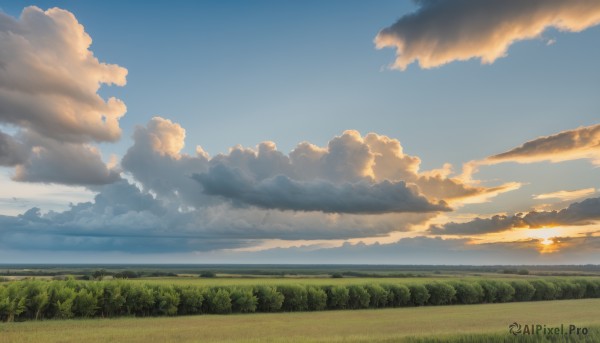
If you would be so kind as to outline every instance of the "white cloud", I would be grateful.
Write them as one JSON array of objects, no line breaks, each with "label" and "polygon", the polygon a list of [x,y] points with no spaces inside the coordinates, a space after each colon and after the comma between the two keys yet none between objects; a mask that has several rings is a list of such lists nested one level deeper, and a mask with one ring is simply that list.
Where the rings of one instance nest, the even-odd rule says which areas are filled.
[{"label": "white cloud", "polygon": [[419,0],[417,11],[403,16],[394,24],[380,31],[375,39],[376,48],[392,47],[396,49],[396,58],[392,68],[404,70],[412,63],[418,61],[420,67],[425,69],[439,66],[455,61],[463,61],[475,58],[480,59],[482,63],[489,64],[508,54],[508,48],[515,42],[539,37],[547,28],[555,28],[562,31],[578,32],[600,23],[600,3],[596,0],[491,0],[484,1],[474,0],[455,0],[451,1],[429,0]]},{"label": "white cloud", "polygon": [[89,48],[93,41],[72,13],[55,7],[46,11],[33,6],[24,9],[20,17],[16,19],[0,12],[0,124],[7,124],[17,128],[19,132],[13,137],[0,132],[0,165],[16,167],[15,181],[92,185],[112,182],[118,179],[118,173],[104,164],[97,149],[89,143],[119,140],[121,133],[118,120],[124,115],[126,108],[123,102],[115,98],[104,99],[97,93],[102,85],[125,85],[127,70],[117,65],[100,62]]}]

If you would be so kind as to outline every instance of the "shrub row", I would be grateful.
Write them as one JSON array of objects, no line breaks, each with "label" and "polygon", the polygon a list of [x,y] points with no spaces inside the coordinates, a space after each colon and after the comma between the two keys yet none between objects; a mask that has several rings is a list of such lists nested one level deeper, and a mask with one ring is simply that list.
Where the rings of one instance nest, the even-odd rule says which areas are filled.
[{"label": "shrub row", "polygon": [[433,305],[490,303],[520,301],[589,298],[600,298],[600,280],[585,279],[569,280],[526,280],[508,282],[492,280],[435,282],[417,284],[380,284],[321,286],[313,285],[291,285],[244,287],[219,287],[207,288],[192,286],[141,284],[124,281],[107,281],[89,282],[71,279],[63,281],[47,281],[33,280],[10,282],[0,285],[0,321],[51,319],[129,316],[171,316],[178,315],[294,311],[310,311]]}]

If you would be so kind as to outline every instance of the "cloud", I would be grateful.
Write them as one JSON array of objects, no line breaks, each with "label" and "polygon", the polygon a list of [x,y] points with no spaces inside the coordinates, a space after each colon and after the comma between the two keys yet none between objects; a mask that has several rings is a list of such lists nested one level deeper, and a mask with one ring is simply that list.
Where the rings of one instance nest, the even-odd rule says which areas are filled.
[{"label": "cloud", "polygon": [[560,237],[560,249],[550,254],[540,252],[540,240],[534,239],[510,242],[474,244],[470,240],[462,238],[454,239],[444,239],[419,236],[401,239],[396,242],[385,244],[352,244],[346,243],[339,247],[327,248],[311,245],[287,248],[277,248],[253,252],[239,252],[231,251],[206,254],[200,253],[197,258],[214,263],[235,263],[241,261],[248,263],[271,263],[275,261],[282,263],[321,263],[325,261],[336,264],[381,264],[383,260],[385,264],[444,265],[483,265],[564,264],[594,264],[600,256],[600,237],[588,237],[582,238]]},{"label": "cloud", "polygon": [[424,197],[417,194],[410,190],[403,181],[396,182],[384,181],[380,183],[372,183],[365,181],[361,181],[354,183],[347,182],[337,185],[331,182],[322,180],[308,181],[297,181],[283,175],[279,175],[256,182],[250,178],[244,176],[238,169],[230,169],[221,164],[211,168],[208,173],[194,175],[194,179],[201,183],[206,194],[220,196],[263,208],[273,209],[303,211],[321,211],[327,213],[340,213],[373,214],[396,212],[422,212],[445,211],[450,210],[445,203],[433,204]]},{"label": "cloud", "polygon": [[111,183],[120,179],[120,170],[108,167],[103,161],[99,149],[91,145],[56,141],[42,137],[30,135],[27,141],[32,144],[31,151],[27,159],[16,166],[14,175],[12,179],[16,181],[29,182],[58,183],[68,185],[99,185]]},{"label": "cloud", "polygon": [[38,208],[32,208],[20,215],[14,216],[0,216],[0,249],[67,251],[120,251],[134,253],[153,253],[207,251],[248,247],[266,239],[305,240],[334,240],[387,235],[389,232],[409,230],[413,225],[423,224],[434,215],[426,213],[377,215],[373,217],[357,215],[296,212],[233,207],[223,202],[194,209],[185,210],[136,187],[124,180],[98,187],[99,192],[92,201],[75,204],[65,211],[44,213]]},{"label": "cloud", "polygon": [[17,167],[14,180],[36,182],[93,185],[113,182],[118,179],[118,173],[108,168],[102,161],[98,149],[89,144],[93,142],[114,142],[120,138],[119,120],[127,110],[122,101],[112,97],[106,100],[97,93],[102,85],[125,85],[127,70],[117,65],[100,62],[89,48],[93,41],[72,13],[55,7],[46,11],[33,6],[25,8],[17,19],[0,12],[0,124],[7,124],[19,129],[15,137],[0,133],[0,165]]},{"label": "cloud", "polygon": [[405,70],[409,64],[418,61],[420,67],[426,69],[443,65],[455,61],[462,61],[477,58],[484,64],[492,64],[496,59],[507,56],[509,46],[518,41],[538,38],[547,28],[555,28],[562,31],[579,32],[600,23],[600,3],[595,0],[490,0],[486,1],[468,0],[442,1],[438,0],[420,0],[416,2],[419,7],[415,12],[405,15],[392,25],[380,31],[374,40],[378,49],[389,47],[396,48],[396,58],[392,68]]},{"label": "cloud", "polygon": [[584,188],[586,189],[572,190],[564,190],[553,192],[535,195],[533,199],[539,200],[554,199],[558,199],[562,201],[568,201],[577,199],[589,196],[596,192],[596,188]]},{"label": "cloud", "polygon": [[470,221],[463,223],[458,223],[452,222],[442,225],[431,225],[428,231],[433,234],[452,235],[474,235],[506,231],[515,228],[530,228],[532,229],[544,227],[589,225],[595,221],[600,220],[600,198],[589,198],[580,202],[576,202],[559,211],[532,211],[525,214],[521,213],[509,216],[505,215],[496,215],[490,218],[476,218]]},{"label": "cloud", "polygon": [[200,207],[220,203],[225,197],[238,206],[243,204],[271,209],[355,213],[416,212],[448,210],[448,206],[440,201],[465,201],[469,199],[491,197],[514,188],[512,184],[489,188],[468,186],[440,171],[419,173],[420,158],[405,154],[398,140],[372,133],[362,136],[356,131],[346,131],[340,136],[335,137],[324,147],[319,147],[307,142],[300,143],[287,155],[277,150],[274,142],[262,142],[255,149],[235,146],[226,154],[218,154],[212,158],[198,146],[194,155],[180,153],[184,146],[185,130],[178,124],[156,116],[144,127],[137,127],[134,134],[134,144],[123,157],[122,166],[128,172],[148,190],[170,199],[180,201],[186,206]]},{"label": "cloud", "polygon": [[553,135],[537,138],[509,151],[492,156],[487,159],[490,163],[512,162],[525,163],[530,163],[544,161],[559,162],[578,159],[592,159],[596,161],[600,161],[600,124],[590,126],[582,127],[572,130],[564,131]]},{"label": "cloud", "polygon": [[0,131],[0,166],[14,166],[21,163],[26,159],[27,153],[26,149],[23,144],[19,142],[11,136],[4,133]]},{"label": "cloud", "polygon": [[466,183],[472,183],[471,177],[478,171],[479,167],[509,162],[521,163],[523,164],[541,162],[547,161],[555,163],[566,161],[582,159],[591,159],[592,163],[600,165],[600,124],[565,131],[552,135],[540,137],[525,143],[520,146],[505,152],[491,156],[481,160],[475,160],[467,162],[463,166],[463,171],[460,179]]}]

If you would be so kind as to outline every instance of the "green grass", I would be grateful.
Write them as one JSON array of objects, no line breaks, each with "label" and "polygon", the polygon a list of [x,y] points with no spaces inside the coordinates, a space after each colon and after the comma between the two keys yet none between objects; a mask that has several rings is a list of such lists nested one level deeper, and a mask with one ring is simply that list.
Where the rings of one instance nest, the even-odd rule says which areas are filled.
[{"label": "green grass", "polygon": [[510,281],[516,280],[549,279],[584,279],[587,277],[543,277],[532,275],[525,276],[498,274],[486,274],[485,276],[465,275],[435,275],[424,277],[390,278],[350,277],[339,278],[323,277],[309,277],[303,276],[293,277],[289,276],[283,277],[252,277],[222,276],[214,278],[186,277],[165,277],[129,279],[128,281],[154,284],[171,285],[187,285],[206,286],[210,287],[215,286],[233,286],[282,285],[294,284],[315,285],[359,285],[372,283],[385,284],[398,284],[421,283],[434,281],[463,280],[481,280],[479,279]]},{"label": "green grass", "polygon": [[[87,342],[235,342],[239,341],[250,342],[394,342],[400,341],[426,342],[449,341],[453,342],[512,341],[513,337],[508,332],[508,325],[513,322],[545,324],[549,325],[574,324],[580,327],[591,327],[590,342],[600,337],[600,299],[552,301],[473,305],[434,306],[427,307],[386,309],[235,315],[206,315],[178,317],[101,319],[10,323],[0,323],[0,342]],[[524,342],[539,341],[535,340],[520,340]]]}]

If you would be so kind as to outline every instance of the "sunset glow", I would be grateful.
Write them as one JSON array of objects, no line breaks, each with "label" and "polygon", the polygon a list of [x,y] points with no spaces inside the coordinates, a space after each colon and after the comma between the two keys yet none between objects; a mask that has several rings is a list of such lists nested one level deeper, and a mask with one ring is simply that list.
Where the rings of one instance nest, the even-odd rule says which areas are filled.
[{"label": "sunset glow", "polygon": [[95,262],[202,263],[463,264],[586,264],[600,261],[600,170],[600,105],[598,97],[600,74],[600,3],[595,1],[495,2],[495,8],[476,1],[286,2],[194,2],[137,4],[109,0],[90,2],[39,0],[24,8],[22,1],[6,1],[0,9],[0,258],[7,263]]}]

